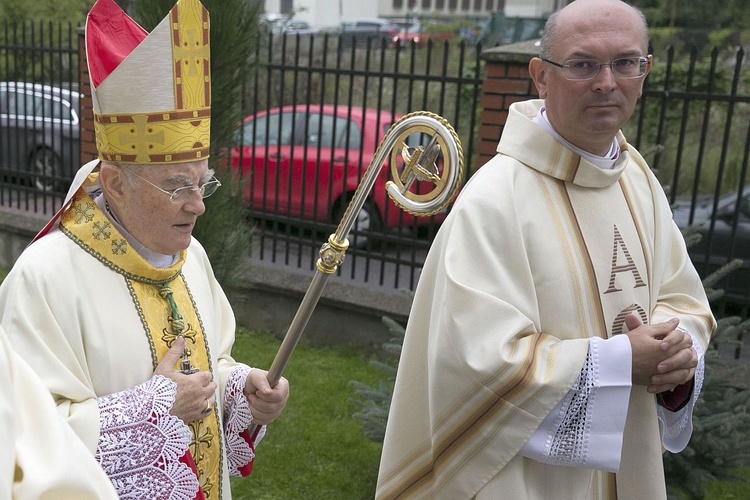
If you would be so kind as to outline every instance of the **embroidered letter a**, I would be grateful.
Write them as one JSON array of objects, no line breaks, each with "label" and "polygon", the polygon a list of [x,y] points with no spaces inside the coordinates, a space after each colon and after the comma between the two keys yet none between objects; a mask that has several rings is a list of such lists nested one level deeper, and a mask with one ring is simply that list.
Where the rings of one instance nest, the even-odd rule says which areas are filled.
[{"label": "embroidered letter a", "polygon": [[[614,227],[614,239],[611,272],[608,287],[604,294],[622,291],[614,285],[618,273],[627,272],[631,272],[635,281],[635,288],[641,287],[646,285],[641,276],[635,263],[632,258],[624,241],[616,225]],[[620,250],[626,262],[625,264],[618,264],[618,259]]]}]

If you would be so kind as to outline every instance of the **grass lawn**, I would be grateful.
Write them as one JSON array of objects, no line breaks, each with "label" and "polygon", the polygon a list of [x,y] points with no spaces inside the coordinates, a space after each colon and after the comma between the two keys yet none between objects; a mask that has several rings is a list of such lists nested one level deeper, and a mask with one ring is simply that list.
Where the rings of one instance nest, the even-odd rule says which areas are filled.
[{"label": "grass lawn", "polygon": [[[311,348],[300,344],[296,349],[283,375],[290,381],[291,393],[288,405],[281,417],[269,428],[268,433],[258,448],[252,477],[232,479],[232,492],[235,499],[273,500],[328,499],[370,499],[374,496],[381,446],[363,437],[361,422],[351,417],[357,408],[350,402],[354,391],[347,383],[354,379],[375,386],[383,376],[381,372],[369,366],[368,359],[362,354],[353,350],[324,348]],[[281,342],[270,335],[258,334],[239,329],[233,351],[235,359],[263,368],[269,367]]]},{"label": "grass lawn", "polygon": [[739,500],[750,499],[750,467],[740,470],[738,475],[745,480],[742,482],[717,481],[707,484],[705,500]]}]

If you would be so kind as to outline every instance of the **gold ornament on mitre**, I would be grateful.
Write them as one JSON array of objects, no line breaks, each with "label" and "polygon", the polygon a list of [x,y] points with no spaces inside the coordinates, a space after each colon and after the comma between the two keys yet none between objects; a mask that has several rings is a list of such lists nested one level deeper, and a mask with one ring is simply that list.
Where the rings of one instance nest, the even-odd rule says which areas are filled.
[{"label": "gold ornament on mitre", "polygon": [[149,34],[134,21],[112,0],[98,0],[87,17],[86,30],[87,59],[92,87],[96,142],[100,160],[140,164],[158,164],[193,161],[206,158],[209,153],[211,85],[210,80],[209,15],[199,0],[179,0],[166,17]]}]

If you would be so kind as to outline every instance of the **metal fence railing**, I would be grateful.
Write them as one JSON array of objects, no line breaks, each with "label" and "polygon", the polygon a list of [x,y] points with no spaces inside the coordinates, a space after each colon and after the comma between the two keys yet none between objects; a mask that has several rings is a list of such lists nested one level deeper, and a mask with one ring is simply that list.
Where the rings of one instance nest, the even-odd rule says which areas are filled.
[{"label": "metal fence railing", "polygon": [[[479,48],[465,43],[428,41],[426,45],[391,46],[385,41],[343,46],[334,35],[270,36],[255,55],[258,69],[245,87],[244,122],[230,160],[244,181],[243,191],[251,216],[257,220],[254,259],[311,271],[323,241],[331,231],[388,126],[401,115],[421,109],[441,115],[453,125],[462,141],[467,167],[473,166],[484,69]],[[683,55],[667,49],[655,52],[655,67],[647,79],[642,99],[625,132],[653,168],[675,206],[675,220],[683,227],[696,222],[703,241],[691,247],[691,256],[703,276],[736,258],[746,259],[745,265],[716,285],[728,291],[733,303],[750,304],[750,193],[748,171],[750,152],[750,73],[742,49],[730,54],[715,50],[704,58],[695,51]],[[71,139],[81,124],[77,122],[78,36],[73,26],[6,24],[0,27],[0,82],[28,82],[47,85],[10,99],[6,83],[0,101],[0,202],[2,206],[51,214],[61,201],[57,193],[78,166],[78,148]],[[384,200],[380,182],[350,238],[355,247],[349,250],[339,277],[389,289],[415,288],[427,249],[441,221],[440,215],[420,223]],[[49,160],[31,162],[35,157],[12,123],[60,152],[60,170]],[[51,98],[51,104],[41,103],[33,118],[19,119],[18,111],[10,113],[10,106],[27,108],[39,96]],[[748,317],[747,304],[733,311]],[[52,86],[69,94],[53,94]],[[499,98],[518,99],[512,93]]]},{"label": "metal fence railing", "polygon": [[57,23],[4,23],[0,24],[0,175],[0,205],[48,213],[52,212],[60,202],[59,193],[65,190],[80,161],[79,132],[80,128],[78,83],[79,79],[78,33],[72,25]]},{"label": "metal fence railing", "polygon": [[[257,55],[260,69],[247,87],[246,118],[238,147],[233,151],[232,164],[240,169],[245,180],[245,196],[252,216],[259,220],[257,258],[312,269],[322,242],[332,232],[389,126],[403,115],[416,110],[429,110],[448,120],[461,138],[467,166],[472,162],[483,65],[473,45],[428,42],[424,45],[391,46],[379,38],[366,44],[341,45],[335,36],[314,36],[272,36]],[[420,220],[402,212],[385,197],[384,183],[393,160],[386,163],[349,239],[353,246],[347,253],[347,264],[339,271],[343,276],[391,288],[414,288],[428,246],[442,216]]]},{"label": "metal fence railing", "polygon": [[637,113],[627,134],[646,158],[667,192],[675,214],[675,220],[682,229],[693,225],[692,233],[700,236],[700,241],[691,245],[692,238],[688,238],[689,251],[699,273],[705,277],[735,259],[743,259],[742,266],[717,283],[716,288],[724,290],[731,301],[723,301],[721,307],[743,303],[738,312],[747,318],[750,301],[750,180],[748,174],[750,151],[750,69],[746,63],[744,49],[728,54],[714,48],[708,57],[699,57],[697,49],[681,56],[671,47],[656,55],[659,59],[648,79]]}]

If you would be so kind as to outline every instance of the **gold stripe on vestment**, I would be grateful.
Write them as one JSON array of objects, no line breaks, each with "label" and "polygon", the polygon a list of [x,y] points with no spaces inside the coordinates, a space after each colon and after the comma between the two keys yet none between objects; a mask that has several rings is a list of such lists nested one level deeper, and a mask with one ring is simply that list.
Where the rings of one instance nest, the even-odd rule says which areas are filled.
[{"label": "gold stripe on vestment", "polygon": [[[161,269],[152,267],[135,251],[83,189],[79,189],[61,219],[61,230],[86,251],[101,262],[126,278],[136,310],[140,318],[150,345],[154,368],[170,348],[177,336],[172,308],[163,291],[165,286],[169,289],[185,328],[180,328],[181,334],[186,339],[192,365],[202,371],[212,371],[209,349],[200,317],[188,288],[180,271],[185,261],[186,252],[182,252],[177,262],[169,267]],[[221,499],[222,495],[222,450],[221,427],[218,420],[218,410],[215,406],[213,412],[201,420],[189,424],[192,434],[190,451],[199,475],[199,482],[207,500]]]}]

